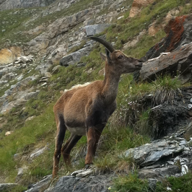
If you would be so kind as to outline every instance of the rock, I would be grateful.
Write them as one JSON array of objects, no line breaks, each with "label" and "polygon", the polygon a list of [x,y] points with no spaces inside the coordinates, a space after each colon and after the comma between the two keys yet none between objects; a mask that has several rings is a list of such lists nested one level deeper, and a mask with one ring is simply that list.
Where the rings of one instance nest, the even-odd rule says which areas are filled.
[{"label": "rock", "polygon": [[[44,33],[42,33],[38,36],[26,44],[24,51],[26,55],[34,53],[35,54],[39,53],[42,54],[48,54],[46,55],[50,54],[45,52],[50,49],[46,49],[49,47],[63,43],[64,44],[68,44],[68,36],[69,35],[64,34],[67,32],[73,27],[80,23],[84,22],[90,14],[92,14],[93,9],[87,9],[82,11],[81,11],[70,16],[60,18],[56,20],[48,26],[47,27]],[[64,40],[64,42],[60,41],[59,43],[57,39],[60,37],[61,40],[62,39],[61,37],[66,38],[67,40]]]},{"label": "rock", "polygon": [[138,174],[139,178],[145,179],[150,178],[163,178],[173,176],[176,174],[181,172],[181,169],[177,166],[168,166],[170,167],[157,168],[149,169],[145,168],[140,170]]},{"label": "rock", "polygon": [[43,0],[39,1],[37,0],[33,1],[29,0],[22,1],[18,0],[3,0],[5,1],[0,1],[0,10],[13,9],[18,8],[16,9],[21,8],[34,7],[38,7],[45,6],[55,1],[56,0]]},{"label": "rock", "polygon": [[52,74],[54,74],[58,72],[60,67],[62,66],[58,65],[56,66],[52,69]]},{"label": "rock", "polygon": [[28,168],[27,166],[24,166],[18,169],[17,177],[18,175],[19,177],[23,175],[25,171],[26,172]]},{"label": "rock", "polygon": [[129,17],[134,17],[140,13],[141,9],[149,5],[150,4],[151,4],[155,1],[153,0],[134,0],[130,11]]},{"label": "rock", "polygon": [[13,131],[7,131],[5,134],[5,136],[7,136],[13,133]]},{"label": "rock", "polygon": [[30,121],[36,117],[34,116],[30,116],[32,117],[28,117],[25,121],[25,122]]},{"label": "rock", "polygon": [[36,92],[32,92],[24,94],[23,93],[21,99],[23,99],[27,101],[28,100],[32,98],[36,98],[40,91],[38,89]]},{"label": "rock", "polygon": [[107,192],[110,185],[110,183],[114,176],[113,174],[107,174],[103,175],[92,175],[88,177],[82,178],[75,177],[69,176],[65,176],[60,178],[54,187],[49,188],[51,189],[46,190],[46,192],[85,192],[91,192],[89,191],[96,192]]},{"label": "rock", "polygon": [[187,15],[183,16],[177,17],[175,19],[171,19],[165,27],[164,30],[166,34],[166,37],[163,39],[149,50],[146,54],[146,55],[143,59],[147,60],[153,58],[157,57],[163,52],[169,52],[182,47],[183,45],[191,43],[192,39],[190,33],[191,35],[192,27],[191,21],[192,19],[192,15]]},{"label": "rock", "polygon": [[52,76],[50,72],[45,72],[45,77],[50,78]]},{"label": "rock", "polygon": [[0,183],[0,191],[3,191],[1,192],[6,191],[10,191],[14,189],[18,184],[16,183]]},{"label": "rock", "polygon": [[163,140],[159,141],[155,141],[150,144],[146,144],[137,148],[127,150],[123,155],[126,157],[133,157],[136,162],[141,166],[143,167],[149,165],[151,165],[165,157],[170,156],[171,156],[176,153],[178,153],[184,151],[184,147],[182,146],[178,146],[176,141],[171,142],[167,140]]},{"label": "rock", "polygon": [[1,49],[0,52],[0,65],[2,64],[6,64],[14,62],[17,57],[21,55],[22,51],[23,50],[19,47],[11,47],[8,49],[9,48]]},{"label": "rock", "polygon": [[93,36],[102,32],[112,24],[96,24],[94,25],[88,25],[84,27],[85,33],[86,31],[87,36]]},{"label": "rock", "polygon": [[42,63],[35,68],[35,70],[41,71],[39,72],[43,75],[45,75],[52,66],[53,65],[49,62],[47,62],[43,63],[45,62]]},{"label": "rock", "polygon": [[40,149],[36,149],[35,151],[30,154],[30,159],[33,160],[34,158],[39,156],[44,153],[44,151],[48,149],[48,148],[47,144],[46,146]]},{"label": "rock", "polygon": [[33,61],[33,56],[31,55],[27,56],[23,56],[23,55],[19,57],[15,60],[15,64],[24,63],[24,64],[28,63],[32,63]]},{"label": "rock", "polygon": [[49,175],[47,176],[42,180],[37,183],[32,185],[30,188],[31,189],[29,189],[24,192],[36,192],[45,191],[45,189],[47,189],[50,183],[52,176],[53,175]]},{"label": "rock", "polygon": [[179,125],[185,122],[189,117],[187,108],[184,107],[185,105],[170,104],[170,105],[165,104],[158,107],[156,107],[152,108],[149,114],[149,126],[151,126],[151,135],[156,139],[174,132],[178,127],[178,125]]},{"label": "rock", "polygon": [[80,177],[84,177],[89,175],[93,173],[94,173],[94,169],[82,169],[84,170],[79,170],[72,173],[71,172],[71,176]]},{"label": "rock", "polygon": [[164,74],[166,73],[171,74],[175,74],[179,71],[184,77],[187,74],[191,75],[191,70],[189,70],[189,65],[191,64],[192,60],[192,56],[191,52],[192,48],[192,43],[191,43],[181,47],[181,48],[171,52],[165,53],[161,53],[161,55],[160,56],[153,59],[150,59],[144,63],[143,62],[143,66],[140,72],[140,77],[139,77],[142,81],[149,80],[154,80],[157,76],[159,74]]},{"label": "rock", "polygon": [[89,55],[87,54],[91,51],[92,45],[88,44],[91,46],[88,46],[79,50],[68,55],[64,57],[60,60],[60,65],[65,66],[67,66],[75,64],[77,62],[79,62],[82,56]]}]

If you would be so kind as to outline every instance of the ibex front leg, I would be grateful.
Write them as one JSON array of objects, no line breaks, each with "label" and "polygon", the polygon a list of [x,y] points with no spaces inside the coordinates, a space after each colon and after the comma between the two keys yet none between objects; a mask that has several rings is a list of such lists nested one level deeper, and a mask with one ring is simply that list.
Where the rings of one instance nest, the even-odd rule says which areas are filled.
[{"label": "ibex front leg", "polygon": [[105,126],[101,126],[99,127],[94,127],[88,128],[87,135],[87,154],[85,159],[85,163],[87,167],[88,166],[93,163],[93,158],[95,154],[98,142],[101,135],[102,131],[104,127]]}]

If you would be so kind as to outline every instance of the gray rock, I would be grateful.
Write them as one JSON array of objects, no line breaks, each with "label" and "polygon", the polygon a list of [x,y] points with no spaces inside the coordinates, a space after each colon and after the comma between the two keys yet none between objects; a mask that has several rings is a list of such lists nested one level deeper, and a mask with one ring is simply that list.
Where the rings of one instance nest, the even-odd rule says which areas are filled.
[{"label": "gray rock", "polygon": [[84,56],[89,55],[87,54],[91,51],[92,45],[88,44],[91,46],[88,46],[79,50],[68,55],[64,57],[60,60],[60,65],[65,66],[67,66],[75,64],[75,63],[80,61],[81,57]]},{"label": "gray rock", "polygon": [[177,166],[168,166],[170,167],[156,168],[152,169],[148,169],[144,168],[145,169],[140,170],[138,174],[140,178],[146,179],[147,178],[161,178],[175,175],[176,174],[181,172],[181,169]]},{"label": "gray rock", "polygon": [[15,183],[0,183],[0,191],[3,191],[1,192],[6,191],[12,190],[12,189],[19,184]]},{"label": "gray rock", "polygon": [[86,31],[87,36],[93,36],[102,32],[112,24],[96,24],[94,25],[88,25],[84,27],[85,33]]},{"label": "gray rock", "polygon": [[34,1],[28,0],[23,1],[19,0],[5,0],[1,2],[0,0],[0,10],[10,9],[21,8],[34,7],[45,6],[55,1],[56,0],[40,0],[42,1],[36,0],[32,0]]},{"label": "gray rock", "polygon": [[132,149],[127,150],[123,155],[126,157],[133,157],[136,162],[143,167],[147,165],[151,165],[158,161],[164,157],[170,156],[170,155],[181,152],[184,150],[184,146],[178,146],[178,144],[176,141],[174,145],[173,146],[171,142],[164,140],[160,141],[153,142],[150,144],[146,144],[142,146]]},{"label": "gray rock", "polygon": [[34,158],[39,156],[45,152],[45,150],[49,149],[48,148],[47,144],[46,146],[40,149],[36,149],[33,153],[30,154],[30,159],[33,160]]},{"label": "gray rock", "polygon": [[47,176],[42,180],[37,183],[32,185],[30,189],[24,192],[38,192],[43,191],[47,188],[48,188],[49,185],[52,177],[52,175],[49,175]]},{"label": "gray rock", "polygon": [[110,185],[110,183],[114,176],[113,174],[107,174],[103,175],[99,175],[91,176],[85,178],[81,178],[69,176],[65,176],[60,178],[56,184],[55,187],[50,188],[47,192],[91,192],[89,191],[96,192],[107,192]]},{"label": "gray rock", "polygon": [[62,66],[58,65],[56,66],[52,69],[52,74],[54,74],[58,72],[60,67]]}]

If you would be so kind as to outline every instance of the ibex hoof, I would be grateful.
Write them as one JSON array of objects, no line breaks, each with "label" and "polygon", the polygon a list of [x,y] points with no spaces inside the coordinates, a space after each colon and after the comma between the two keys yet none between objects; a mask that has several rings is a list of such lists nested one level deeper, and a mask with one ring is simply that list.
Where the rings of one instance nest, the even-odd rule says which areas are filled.
[{"label": "ibex hoof", "polygon": [[91,164],[87,164],[85,165],[85,169],[89,169],[92,168],[93,164],[92,162]]}]

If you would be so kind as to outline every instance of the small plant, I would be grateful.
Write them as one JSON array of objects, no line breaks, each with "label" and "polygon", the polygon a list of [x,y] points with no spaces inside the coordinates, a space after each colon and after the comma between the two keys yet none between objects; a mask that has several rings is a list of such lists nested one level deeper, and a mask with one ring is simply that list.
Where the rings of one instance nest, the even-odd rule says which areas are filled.
[{"label": "small plant", "polygon": [[113,170],[117,160],[114,156],[109,153],[108,154],[103,157],[102,157],[95,159],[94,164],[99,172],[102,173],[104,173],[109,172]]}]

